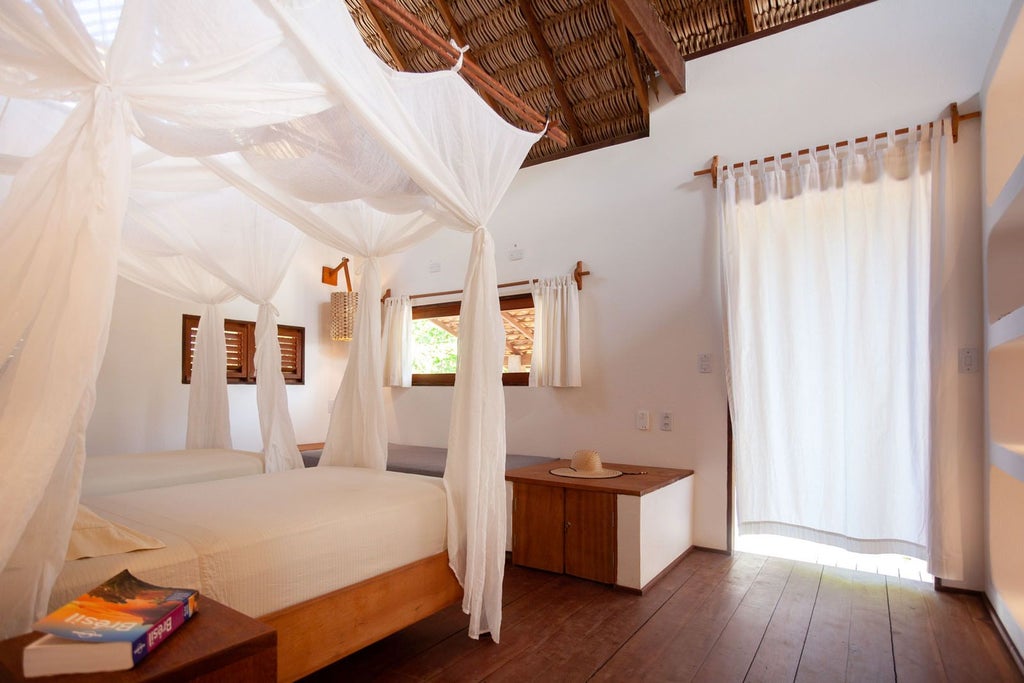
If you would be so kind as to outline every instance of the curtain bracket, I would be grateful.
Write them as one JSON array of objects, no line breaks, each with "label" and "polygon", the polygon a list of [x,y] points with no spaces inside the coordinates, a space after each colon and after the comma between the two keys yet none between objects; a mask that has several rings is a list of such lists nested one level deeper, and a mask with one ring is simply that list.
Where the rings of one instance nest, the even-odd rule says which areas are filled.
[{"label": "curtain bracket", "polygon": [[961,118],[957,102],[950,103],[951,126],[952,138],[954,144],[958,142],[959,126]]},{"label": "curtain bracket", "polygon": [[718,185],[720,169],[719,168],[719,155],[715,154],[712,158],[710,166],[707,168],[701,169],[693,173],[694,176],[709,175],[711,176],[713,188],[717,189]]},{"label": "curtain bracket", "polygon": [[582,292],[582,280],[583,276],[590,275],[590,270],[584,271],[582,265],[582,261],[577,261],[575,268],[573,272],[573,277],[576,283],[578,290]]}]

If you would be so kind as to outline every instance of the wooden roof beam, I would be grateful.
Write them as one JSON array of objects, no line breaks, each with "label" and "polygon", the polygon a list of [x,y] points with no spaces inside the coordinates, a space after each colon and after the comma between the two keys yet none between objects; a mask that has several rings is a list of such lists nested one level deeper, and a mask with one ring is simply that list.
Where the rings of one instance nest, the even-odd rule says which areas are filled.
[{"label": "wooden roof beam", "polygon": [[619,40],[634,87],[637,98],[645,115],[649,115],[649,105],[648,88],[646,80],[642,75],[624,23],[617,16],[614,7],[610,1],[608,7],[616,26]]},{"label": "wooden roof beam", "polygon": [[363,2],[363,5],[374,29],[380,37],[393,60],[398,71],[408,71],[407,66],[402,58],[402,54],[392,35],[385,29],[385,25],[379,12],[373,4],[368,2]]},{"label": "wooden roof beam", "polygon": [[[455,17],[447,0],[435,0],[435,4],[441,15],[448,27],[451,36],[460,46],[471,46]],[[475,87],[477,91],[494,111],[500,112],[497,102],[487,91],[479,87]]]},{"label": "wooden roof beam", "polygon": [[542,30],[531,0],[518,0],[519,9],[527,25],[528,29],[541,61],[548,75],[552,87],[569,131],[571,137],[576,144],[583,144],[584,140],[581,126],[572,107],[561,79],[557,73],[551,48],[543,35]]},{"label": "wooden roof beam", "polygon": [[647,0],[609,0],[618,18],[625,22],[626,26],[675,94],[685,93],[685,61],[661,18]]}]

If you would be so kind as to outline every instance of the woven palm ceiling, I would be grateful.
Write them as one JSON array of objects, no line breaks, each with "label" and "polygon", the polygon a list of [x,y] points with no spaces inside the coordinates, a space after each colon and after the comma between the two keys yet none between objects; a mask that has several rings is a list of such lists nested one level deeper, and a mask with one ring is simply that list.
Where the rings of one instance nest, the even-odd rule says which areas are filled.
[{"label": "woven palm ceiling", "polygon": [[[528,165],[648,136],[649,128],[649,99],[656,78],[664,78],[675,95],[685,90],[685,61],[866,3],[874,0],[395,0],[438,36],[471,47],[466,57],[540,113],[548,115],[569,137],[569,145],[563,148],[547,136],[534,147],[526,161]],[[424,72],[449,68],[449,63],[429,49],[370,0],[345,0],[368,46],[383,60],[398,70]],[[496,110],[515,125],[527,127],[516,114],[484,95]]]}]

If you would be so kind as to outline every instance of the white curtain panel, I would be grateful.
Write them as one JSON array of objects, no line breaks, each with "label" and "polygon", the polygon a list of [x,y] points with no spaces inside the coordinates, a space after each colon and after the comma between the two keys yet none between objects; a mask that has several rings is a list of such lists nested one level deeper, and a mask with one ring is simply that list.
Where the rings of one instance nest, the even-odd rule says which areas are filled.
[{"label": "white curtain panel", "polygon": [[740,533],[774,533],[836,545],[855,552],[904,554],[924,558],[929,544],[929,472],[933,462],[930,434],[932,383],[931,328],[933,239],[942,239],[932,228],[932,169],[941,139],[925,130],[922,141],[902,140],[894,146],[873,145],[863,152],[829,156],[783,169],[776,167],[727,175],[722,186],[722,245],[735,443],[737,516]]},{"label": "white curtain panel", "polygon": [[581,387],[580,352],[579,294],[577,285],[572,276],[562,276],[557,278],[541,279],[534,282],[532,288],[535,313],[534,340],[529,378],[530,386]]},{"label": "white curtain panel", "polygon": [[385,300],[382,345],[384,349],[384,385],[394,387],[410,387],[412,379],[412,305],[408,295],[392,296]]},{"label": "white curtain panel", "polygon": [[970,233],[958,221],[971,220],[957,204],[959,193],[953,182],[951,169],[956,168],[963,145],[953,144],[949,137],[950,120],[941,121],[943,135],[934,134],[932,150],[932,233],[930,329],[931,367],[931,416],[930,427],[928,571],[935,576],[954,581],[964,579],[963,534],[962,517],[965,504],[960,495],[961,474],[959,464],[962,453],[980,452],[978,444],[972,441],[972,430],[960,428],[963,420],[960,399],[961,376],[958,367],[958,351],[961,339],[961,320],[970,319],[972,302],[960,294],[963,288],[962,243]]}]

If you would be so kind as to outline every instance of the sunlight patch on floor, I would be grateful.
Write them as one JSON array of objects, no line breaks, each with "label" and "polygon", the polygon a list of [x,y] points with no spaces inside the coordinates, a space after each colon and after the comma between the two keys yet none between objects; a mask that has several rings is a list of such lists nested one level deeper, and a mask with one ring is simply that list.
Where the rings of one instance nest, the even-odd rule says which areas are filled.
[{"label": "sunlight patch on floor", "polygon": [[893,554],[877,555],[857,554],[836,547],[779,536],[762,534],[750,534],[737,536],[735,548],[738,551],[831,566],[931,583],[935,578],[926,571],[926,562],[916,558]]}]

